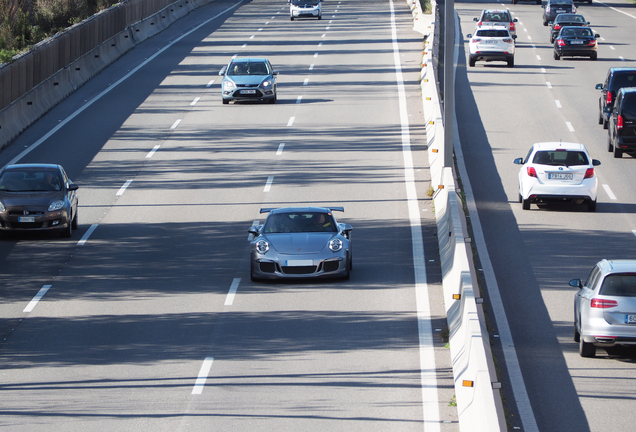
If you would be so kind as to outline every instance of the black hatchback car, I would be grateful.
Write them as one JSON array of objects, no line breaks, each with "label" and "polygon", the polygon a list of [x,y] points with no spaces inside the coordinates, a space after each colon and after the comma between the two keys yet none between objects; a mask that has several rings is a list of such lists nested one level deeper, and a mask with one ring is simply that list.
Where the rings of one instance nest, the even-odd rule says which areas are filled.
[{"label": "black hatchback car", "polygon": [[73,229],[78,227],[78,199],[77,192],[78,186],[71,181],[62,167],[54,164],[16,164],[5,167],[0,174],[0,232],[35,231],[60,231],[63,237],[71,237]]},{"label": "black hatchback car", "polygon": [[562,57],[588,57],[592,60],[597,60],[597,40],[601,36],[594,33],[590,27],[582,27],[568,26],[562,28],[554,43],[554,59],[558,60]]},{"label": "black hatchback car", "polygon": [[617,95],[618,90],[624,87],[636,87],[636,68],[611,67],[608,71],[605,81],[596,85],[596,89],[602,92],[599,98],[599,114],[598,123],[603,125],[604,130],[608,128],[608,124],[610,113]]},{"label": "black hatchback car", "polygon": [[583,15],[577,14],[567,13],[563,13],[557,15],[550,27],[550,43],[553,43],[563,26],[589,26],[590,23],[586,21]]},{"label": "black hatchback car", "polygon": [[553,22],[558,14],[569,13],[576,14],[576,7],[574,4],[573,0],[548,0],[545,5],[541,5],[544,9],[543,18],[543,25],[547,27],[549,22]]},{"label": "black hatchback car", "polygon": [[613,152],[615,158],[621,158],[624,152],[628,152],[632,153],[636,151],[636,88],[627,88],[623,87],[617,93],[616,100],[613,109],[607,108],[607,110],[611,110],[608,128],[608,151]]}]

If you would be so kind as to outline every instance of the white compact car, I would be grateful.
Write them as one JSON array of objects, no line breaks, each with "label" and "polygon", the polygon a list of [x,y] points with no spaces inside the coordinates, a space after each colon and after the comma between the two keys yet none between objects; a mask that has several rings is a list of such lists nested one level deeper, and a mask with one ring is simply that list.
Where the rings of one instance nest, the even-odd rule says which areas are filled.
[{"label": "white compact car", "polygon": [[314,18],[321,19],[321,0],[289,0],[290,8],[290,18],[292,22],[296,18]]},{"label": "white compact car", "polygon": [[519,200],[524,210],[529,210],[531,203],[540,203],[569,201],[579,204],[586,204],[589,211],[596,211],[598,182],[594,167],[600,165],[600,161],[591,158],[584,145],[576,143],[551,142],[533,144],[525,159],[517,158],[513,162],[521,166],[518,177],[519,183]]},{"label": "white compact car", "polygon": [[474,35],[468,34],[469,42],[469,66],[474,68],[476,61],[503,61],[507,62],[508,67],[514,67],[515,41],[516,35],[512,36],[509,30],[504,26],[494,26],[490,27],[476,27]]}]

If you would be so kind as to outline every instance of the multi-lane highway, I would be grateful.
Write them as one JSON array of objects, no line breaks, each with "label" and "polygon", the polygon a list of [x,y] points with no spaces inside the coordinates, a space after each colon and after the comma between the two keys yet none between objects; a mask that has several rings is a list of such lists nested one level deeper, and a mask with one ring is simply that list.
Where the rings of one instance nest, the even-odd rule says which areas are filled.
[{"label": "multi-lane highway", "polygon": [[[636,10],[631,3],[620,1],[612,3],[577,3],[578,9],[600,36],[597,62],[584,59],[553,60],[548,27],[542,26],[542,9],[536,4],[476,2],[456,2],[464,39],[457,74],[457,112],[460,140],[493,273],[492,279],[501,295],[521,371],[508,379],[496,318],[501,311],[491,310],[489,315],[493,342],[498,356],[502,379],[508,381],[506,393],[510,426],[528,430],[519,418],[530,414],[540,431],[632,430],[636,417],[633,405],[634,360],[636,353],[633,349],[598,350],[596,359],[582,359],[578,353],[578,345],[573,340],[573,297],[576,290],[568,286],[569,279],[586,277],[594,263],[603,258],[636,258],[635,175],[633,156],[616,159],[607,150],[607,132],[598,123],[598,93],[593,86],[603,81],[609,66],[636,66],[636,45],[632,34],[636,24]],[[558,140],[584,143],[593,157],[603,162],[596,170],[599,180],[598,209],[594,214],[572,205],[542,207],[524,211],[517,201],[517,166],[512,163],[513,158],[525,156],[532,143]],[[507,68],[505,64],[478,64],[473,69],[466,66],[467,34],[473,32],[473,20],[483,8],[508,7],[517,19],[517,48],[514,69]],[[530,405],[522,405],[519,412],[515,403],[518,396],[510,387],[510,383],[524,383]]]},{"label": "multi-lane highway", "polygon": [[[12,161],[61,163],[80,188],[79,228],[69,240],[52,235],[24,235],[0,241],[0,425],[6,430],[191,430],[450,431],[458,428],[449,356],[442,337],[445,327],[433,209],[430,198],[419,76],[423,47],[421,35],[412,30],[412,16],[405,2],[323,2],[323,20],[290,20],[285,1],[259,0],[245,2],[218,0],[189,14],[162,33],[142,43],[57,106],[0,154],[0,166]],[[346,208],[339,221],[353,225],[354,267],[350,281],[253,283],[249,280],[248,227],[262,219],[259,208],[290,205],[337,205]],[[266,56],[280,73],[277,104],[221,104],[219,70],[235,55]],[[424,254],[414,254],[411,226],[421,223]],[[416,189],[420,216],[408,214],[407,185]],[[418,280],[414,269],[426,270],[426,281]],[[413,174],[405,162],[414,160]]]}]

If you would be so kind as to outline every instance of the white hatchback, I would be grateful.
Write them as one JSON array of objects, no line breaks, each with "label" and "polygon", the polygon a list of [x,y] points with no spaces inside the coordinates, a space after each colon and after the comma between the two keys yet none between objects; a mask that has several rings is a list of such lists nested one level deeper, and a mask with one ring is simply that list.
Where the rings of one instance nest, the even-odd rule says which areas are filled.
[{"label": "white hatchback", "polygon": [[292,22],[296,18],[316,18],[320,20],[322,15],[321,10],[321,0],[289,0],[290,10],[290,18]]},{"label": "white hatchback", "polygon": [[474,68],[476,61],[503,61],[507,62],[508,67],[514,67],[515,41],[516,36],[512,36],[507,28],[503,26],[495,26],[491,27],[476,27],[474,35],[468,34],[469,42],[469,66]]},{"label": "white hatchback", "polygon": [[600,165],[600,161],[591,158],[584,145],[576,143],[551,142],[533,144],[525,159],[517,158],[513,162],[521,166],[518,177],[519,185],[519,194],[518,199],[524,210],[529,210],[531,203],[561,202],[566,201],[582,204],[586,204],[589,211],[596,211],[598,182],[594,167]]}]

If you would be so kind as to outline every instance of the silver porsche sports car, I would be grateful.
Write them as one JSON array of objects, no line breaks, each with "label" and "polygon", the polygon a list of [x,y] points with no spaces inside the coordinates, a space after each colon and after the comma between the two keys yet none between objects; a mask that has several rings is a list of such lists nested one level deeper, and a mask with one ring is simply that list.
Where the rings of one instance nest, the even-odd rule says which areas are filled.
[{"label": "silver porsche sports car", "polygon": [[342,207],[323,208],[317,207],[261,209],[260,213],[269,213],[263,225],[253,226],[247,231],[255,237],[251,240],[251,280],[289,278],[341,277],[348,279],[352,268],[351,225],[337,222],[332,213],[334,211],[345,211]]}]

